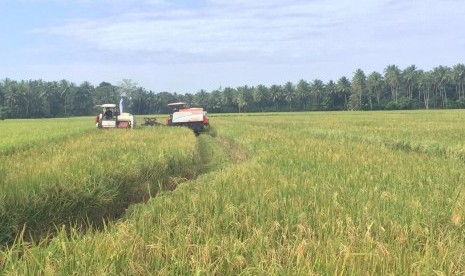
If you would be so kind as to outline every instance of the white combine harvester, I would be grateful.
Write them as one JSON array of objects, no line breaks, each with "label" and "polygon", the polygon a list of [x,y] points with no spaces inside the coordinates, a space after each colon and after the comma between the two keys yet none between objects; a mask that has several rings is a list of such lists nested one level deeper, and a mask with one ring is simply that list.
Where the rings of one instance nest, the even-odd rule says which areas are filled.
[{"label": "white combine harvester", "polygon": [[96,119],[96,128],[134,128],[136,124],[133,114],[122,112],[124,113],[119,113],[118,108],[117,110],[116,104],[103,104],[101,105],[97,105],[97,107],[101,107],[104,112],[99,114]]}]

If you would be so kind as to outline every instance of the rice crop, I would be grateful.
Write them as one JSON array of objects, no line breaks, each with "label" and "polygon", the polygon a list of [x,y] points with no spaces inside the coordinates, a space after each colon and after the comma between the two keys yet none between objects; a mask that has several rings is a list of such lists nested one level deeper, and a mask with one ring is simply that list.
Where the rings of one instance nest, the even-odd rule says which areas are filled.
[{"label": "rice crop", "polygon": [[155,274],[166,275],[318,275],[403,274],[426,275],[459,275],[465,272],[465,175],[462,155],[465,111],[451,111],[294,113],[269,116],[211,116],[211,122],[215,130],[215,137],[201,135],[196,141],[198,150],[203,147],[203,158],[211,169],[197,178],[180,184],[174,191],[163,191],[142,204],[132,205],[121,220],[106,223],[104,229],[84,233],[61,230],[47,245],[37,241],[29,244],[20,239],[0,253],[0,265],[7,274],[34,274],[53,275],[60,274],[137,275]]},{"label": "rice crop", "polygon": [[[22,230],[26,238],[33,237],[37,238],[54,231],[57,225],[102,224],[102,219],[118,216],[132,203],[147,199],[159,189],[172,189],[177,182],[195,176],[198,172],[195,137],[186,129],[144,129],[136,131],[126,130],[116,130],[85,132],[79,135],[46,144],[40,143],[30,148],[0,157],[0,170],[1,174],[0,185],[0,242],[12,241]],[[174,142],[171,138],[179,135]]]},{"label": "rice crop", "polygon": [[12,153],[19,149],[23,149],[40,144],[46,146],[51,143],[66,139],[75,136],[79,136],[85,132],[94,130],[93,118],[88,117],[84,118],[79,118],[40,119],[29,120],[25,119],[7,120],[0,120],[0,155],[3,155]]}]

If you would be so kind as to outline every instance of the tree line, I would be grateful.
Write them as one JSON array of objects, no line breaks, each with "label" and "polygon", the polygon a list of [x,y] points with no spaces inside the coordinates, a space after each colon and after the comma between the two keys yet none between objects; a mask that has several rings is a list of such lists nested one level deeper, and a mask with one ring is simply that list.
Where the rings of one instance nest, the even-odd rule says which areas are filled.
[{"label": "tree line", "polygon": [[309,81],[302,79],[296,83],[288,82],[284,84],[230,87],[220,88],[209,92],[202,90],[194,94],[190,93],[182,94],[167,92],[155,92],[144,89],[131,80],[125,79],[116,85],[102,81],[97,87],[86,81],[78,85],[66,80],[57,81],[27,80],[18,81],[5,78],[0,83],[0,118],[42,118],[91,115],[96,113],[95,105],[105,103],[118,103],[123,97],[124,109],[134,114],[160,114],[169,112],[168,103],[182,101],[192,106],[200,106],[213,113],[291,111],[358,110],[379,110],[449,108],[465,108],[465,64],[458,64],[452,67],[438,66],[429,71],[418,69],[414,64],[402,70],[396,65],[388,65],[382,73],[374,71],[368,74],[361,69],[357,69],[350,78],[344,76],[335,81],[331,80],[327,82],[317,79]]}]

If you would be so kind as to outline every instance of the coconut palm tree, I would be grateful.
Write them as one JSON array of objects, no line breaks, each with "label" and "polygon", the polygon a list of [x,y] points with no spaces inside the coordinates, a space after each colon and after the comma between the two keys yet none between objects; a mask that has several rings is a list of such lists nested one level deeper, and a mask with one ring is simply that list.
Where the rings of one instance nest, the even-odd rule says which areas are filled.
[{"label": "coconut palm tree", "polygon": [[323,103],[325,107],[325,109],[330,110],[334,110],[336,107],[337,96],[338,96],[336,84],[333,80],[330,80],[325,86],[325,97],[324,95]]},{"label": "coconut palm tree", "polygon": [[350,80],[346,77],[344,76],[340,78],[337,83],[336,86],[338,92],[344,100],[344,108],[347,108],[348,101],[348,97],[350,96],[352,88],[351,85]]},{"label": "coconut palm tree", "polygon": [[413,98],[413,90],[416,86],[417,88],[418,75],[418,71],[415,65],[411,65],[405,69],[402,73],[404,80],[405,83],[407,87],[407,97],[412,98]]},{"label": "coconut palm tree", "polygon": [[420,92],[419,99],[422,95],[422,98],[424,105],[426,109],[429,109],[429,107],[431,92],[433,88],[433,84],[432,79],[431,72],[425,72],[421,69],[419,72],[419,79],[418,84],[419,94]]},{"label": "coconut palm tree", "polygon": [[310,86],[308,82],[302,79],[298,82],[298,83],[296,87],[296,99],[301,103],[303,111],[304,110],[306,110],[306,105],[309,99],[310,95]]},{"label": "coconut palm tree", "polygon": [[275,111],[279,110],[278,109],[278,105],[283,97],[283,91],[281,86],[277,85],[272,85],[269,90],[271,99],[275,107]]},{"label": "coconut palm tree", "polygon": [[258,106],[261,111],[263,112],[263,110],[264,102],[267,96],[268,92],[268,90],[266,86],[261,84],[259,85],[253,89],[253,95],[252,93],[254,103]]},{"label": "coconut palm tree", "polygon": [[359,110],[364,108],[363,98],[365,98],[367,93],[366,90],[367,90],[366,79],[365,73],[360,68],[356,70],[352,79],[352,92],[353,92],[349,100],[349,104],[350,108],[355,110]]},{"label": "coconut palm tree", "polygon": [[455,84],[457,96],[458,100],[461,100],[465,98],[465,92],[464,88],[465,78],[465,65],[463,64],[458,64],[454,66],[452,70],[453,80]]},{"label": "coconut palm tree", "polygon": [[284,96],[286,101],[289,105],[289,111],[292,111],[292,104],[294,100],[295,96],[295,88],[292,82],[286,82],[283,88]]},{"label": "coconut palm tree", "polygon": [[446,107],[447,109],[447,95],[446,86],[449,81],[451,78],[451,71],[449,67],[441,66],[439,66],[432,69],[432,78],[434,86],[435,95],[440,96],[441,100],[442,107]]},{"label": "coconut palm tree", "polygon": [[374,71],[368,75],[367,80],[367,89],[370,101],[370,106],[372,97],[376,98],[376,102],[379,106],[381,100],[382,90],[384,79],[382,75],[378,72]]},{"label": "coconut palm tree", "polygon": [[317,109],[320,109],[321,107],[321,101],[324,91],[325,86],[324,85],[323,81],[318,79],[314,79],[310,85],[311,93],[312,94],[315,101],[314,100]]},{"label": "coconut palm tree", "polygon": [[385,68],[384,73],[384,77],[386,81],[387,84],[389,85],[391,89],[392,99],[395,103],[397,103],[399,91],[401,83],[401,72],[399,68],[395,65],[390,65]]}]

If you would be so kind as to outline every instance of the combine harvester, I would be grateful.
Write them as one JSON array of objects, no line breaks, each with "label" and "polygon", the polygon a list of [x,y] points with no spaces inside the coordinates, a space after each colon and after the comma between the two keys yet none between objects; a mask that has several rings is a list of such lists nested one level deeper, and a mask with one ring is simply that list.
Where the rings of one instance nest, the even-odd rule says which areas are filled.
[{"label": "combine harvester", "polygon": [[136,124],[135,118],[132,114],[123,112],[119,113],[118,109],[116,108],[116,104],[104,104],[100,105],[97,105],[97,107],[101,107],[103,109],[103,113],[100,113],[96,118],[96,127],[101,129],[114,128],[134,128]]},{"label": "combine harvester", "polygon": [[185,126],[193,130],[196,135],[198,135],[203,132],[207,131],[209,127],[209,119],[206,111],[202,108],[187,108],[185,103],[183,102],[169,103],[168,106],[172,108],[172,111],[170,115],[166,120],[165,125],[168,126]]},{"label": "combine harvester", "polygon": [[[166,118],[165,124],[158,123],[155,118],[144,118],[145,121],[143,126],[153,126],[157,125],[166,126],[183,126],[192,129],[196,135],[209,130],[209,119],[206,111],[202,108],[187,108],[184,102],[169,103],[168,106],[172,108],[172,111],[168,119]],[[119,114],[115,104],[104,104],[96,106],[103,108],[103,113],[99,114],[96,119],[96,128],[134,128],[136,125],[135,119],[133,115],[129,113],[123,113]]]}]

